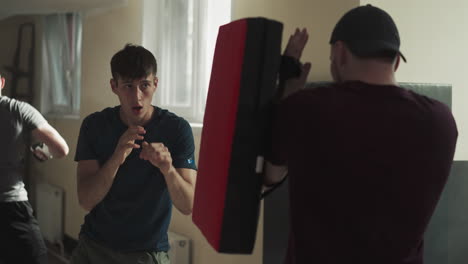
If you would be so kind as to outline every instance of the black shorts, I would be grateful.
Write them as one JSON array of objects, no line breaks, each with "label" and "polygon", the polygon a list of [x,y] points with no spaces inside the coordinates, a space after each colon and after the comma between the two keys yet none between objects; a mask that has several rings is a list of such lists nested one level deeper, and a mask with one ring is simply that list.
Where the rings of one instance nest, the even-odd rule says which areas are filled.
[{"label": "black shorts", "polygon": [[26,263],[41,264],[47,263],[47,250],[38,225],[37,221],[34,217],[32,207],[28,201],[23,201],[19,202],[6,202],[0,203],[0,264]]}]

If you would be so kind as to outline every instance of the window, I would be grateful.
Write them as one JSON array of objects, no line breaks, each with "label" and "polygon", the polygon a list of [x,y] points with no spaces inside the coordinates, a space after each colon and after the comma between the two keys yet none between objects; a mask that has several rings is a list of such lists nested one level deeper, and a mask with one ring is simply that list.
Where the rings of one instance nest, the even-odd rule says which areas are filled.
[{"label": "window", "polygon": [[159,86],[153,103],[161,107],[166,108],[193,123],[202,123],[211,70],[214,51],[219,26],[231,21],[231,0],[145,0],[143,4],[143,45],[154,53],[158,62],[158,68]]}]

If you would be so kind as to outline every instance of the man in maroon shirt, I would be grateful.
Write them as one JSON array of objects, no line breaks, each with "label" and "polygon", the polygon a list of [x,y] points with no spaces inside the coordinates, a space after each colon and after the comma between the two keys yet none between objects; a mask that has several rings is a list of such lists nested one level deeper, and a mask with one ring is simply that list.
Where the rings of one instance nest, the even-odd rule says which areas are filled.
[{"label": "man in maroon shirt", "polygon": [[[384,10],[368,5],[356,8],[345,14],[337,24],[331,36],[331,72],[336,83],[330,86],[302,90],[310,68],[310,63],[303,64],[301,77],[286,80],[275,110],[275,119],[272,131],[272,148],[266,167],[265,185],[271,185],[281,181],[285,174],[289,174],[290,215],[291,229],[287,262],[296,264],[423,264],[423,236],[447,180],[453,159],[458,132],[449,108],[440,102],[399,87],[394,76],[401,59],[405,60],[399,49],[400,43],[398,31],[391,17]],[[308,37],[306,29],[293,33],[284,54],[299,60]]]}]

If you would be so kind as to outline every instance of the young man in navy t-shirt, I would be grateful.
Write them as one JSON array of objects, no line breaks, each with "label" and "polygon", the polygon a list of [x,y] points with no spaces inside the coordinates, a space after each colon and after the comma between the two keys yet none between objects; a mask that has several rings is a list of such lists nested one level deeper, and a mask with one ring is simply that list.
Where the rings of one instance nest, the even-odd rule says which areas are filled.
[{"label": "young man in navy t-shirt", "polygon": [[194,143],[191,128],[187,121],[166,110],[162,109],[151,104],[158,82],[156,61],[152,53],[140,46],[126,45],[123,49],[115,54],[111,60],[112,78],[110,82],[112,90],[119,98],[120,105],[94,113],[85,118],[81,127],[75,159],[78,163],[77,173],[78,195],[80,206],[89,211],[81,230],[79,244],[72,257],[72,263],[169,263],[167,252],[169,248],[167,232],[171,216],[172,204],[184,214],[190,214],[192,210],[196,172],[194,157]]}]

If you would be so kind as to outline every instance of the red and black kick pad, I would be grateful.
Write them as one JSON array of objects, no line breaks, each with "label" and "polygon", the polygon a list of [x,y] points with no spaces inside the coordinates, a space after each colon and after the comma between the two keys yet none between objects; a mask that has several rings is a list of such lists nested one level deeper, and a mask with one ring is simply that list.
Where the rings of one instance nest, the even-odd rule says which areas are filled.
[{"label": "red and black kick pad", "polygon": [[276,89],[276,82],[281,60],[281,43],[283,27],[281,23],[263,18],[248,18],[229,23],[220,27],[217,40],[205,112],[201,142],[197,180],[193,212],[193,220],[217,252],[248,254],[252,253],[256,236],[260,205],[260,197],[262,177],[256,171],[257,159],[264,154],[271,101]]}]

